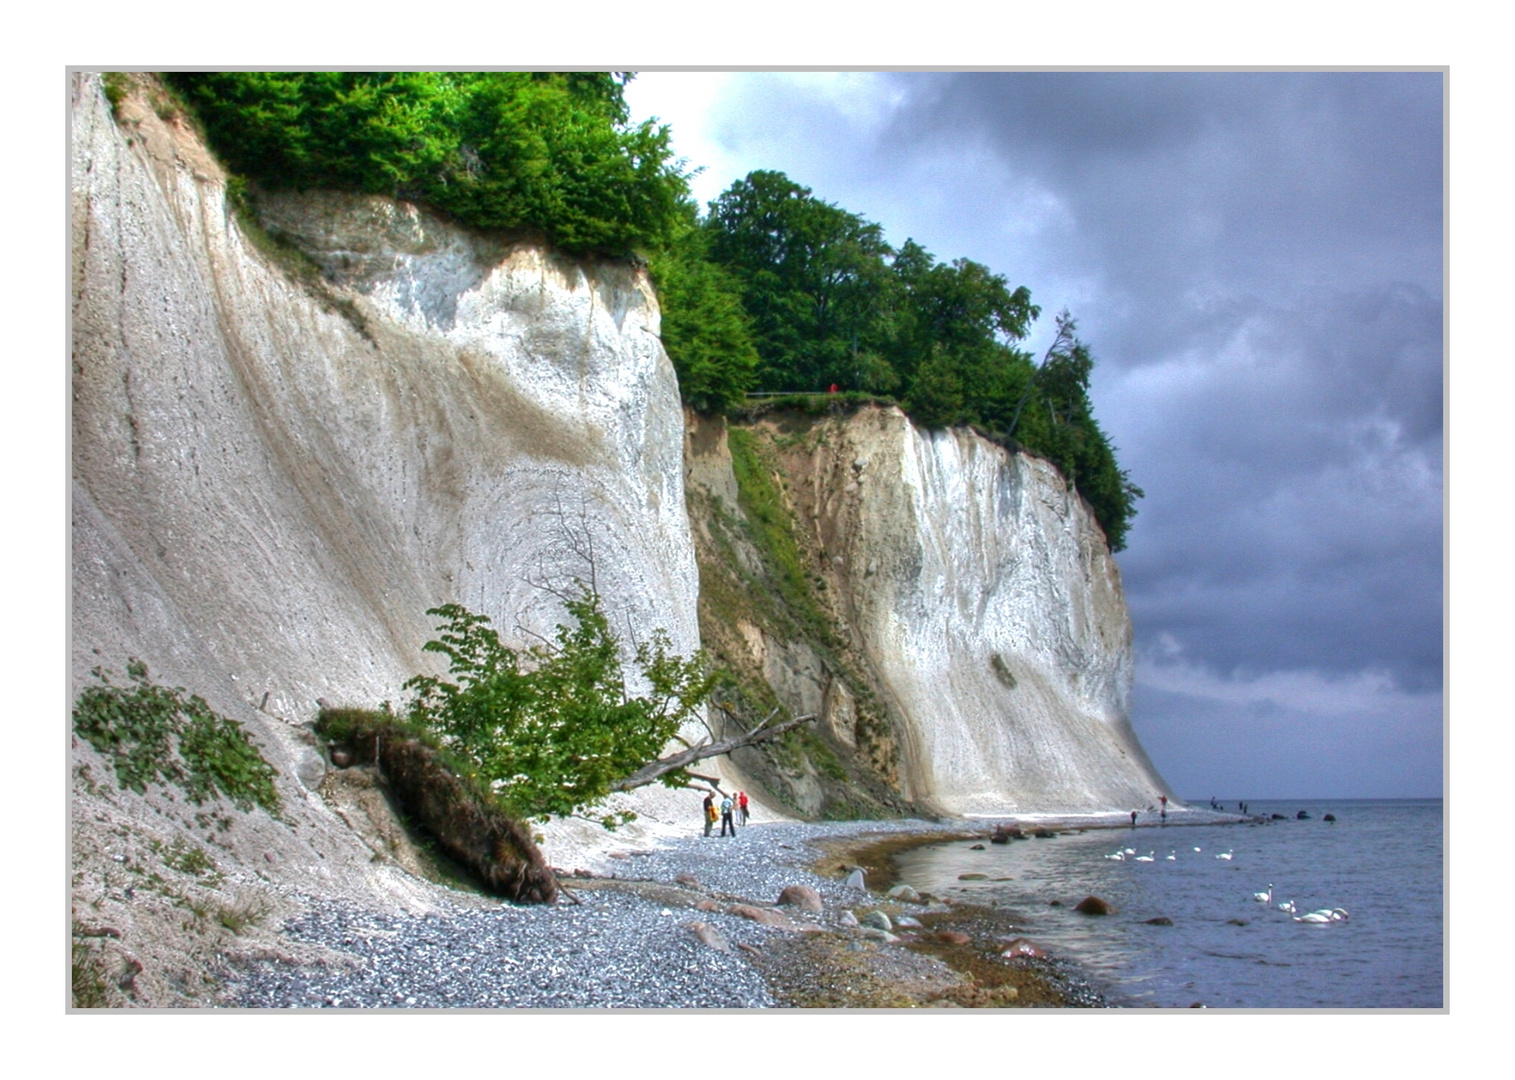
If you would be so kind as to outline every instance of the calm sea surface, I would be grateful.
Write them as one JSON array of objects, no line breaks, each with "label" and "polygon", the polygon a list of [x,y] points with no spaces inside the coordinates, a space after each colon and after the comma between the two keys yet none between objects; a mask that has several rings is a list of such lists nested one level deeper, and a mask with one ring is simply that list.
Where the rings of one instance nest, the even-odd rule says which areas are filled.
[{"label": "calm sea surface", "polygon": [[[1286,814],[1288,818],[1263,825],[1181,826],[1103,829],[972,849],[973,840],[917,849],[897,857],[899,880],[939,895],[1006,908],[1024,937],[1081,962],[1118,1006],[1245,1008],[1440,1008],[1443,1004],[1443,808],[1441,800],[1269,802],[1248,802],[1251,814]],[[1298,923],[1275,905],[1291,899],[1300,913],[1342,907],[1350,918],[1325,925]],[[1118,909],[1109,917],[1088,917],[1071,908],[1092,893]],[[1153,862],[1106,858],[1127,847]],[[963,873],[987,873],[989,880],[960,880]],[[1254,900],[1273,885],[1273,903]],[[1157,916],[1172,919],[1171,927],[1146,923]],[[1311,820],[1295,819],[1302,808]]]}]

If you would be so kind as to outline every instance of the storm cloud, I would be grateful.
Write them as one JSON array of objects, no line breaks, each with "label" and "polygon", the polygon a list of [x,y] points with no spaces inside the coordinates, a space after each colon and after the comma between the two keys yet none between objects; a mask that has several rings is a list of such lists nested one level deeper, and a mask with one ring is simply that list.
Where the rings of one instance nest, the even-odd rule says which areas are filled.
[{"label": "storm cloud", "polygon": [[893,244],[912,236],[940,258],[971,257],[1029,288],[1044,313],[1036,335],[1046,336],[1051,313],[1068,306],[1095,354],[1094,407],[1144,498],[1119,561],[1136,630],[1138,665],[1132,720],[1156,764],[1180,792],[1339,796],[1440,795],[1442,771],[1443,585],[1443,78],[1440,72],[845,73],[643,74],[633,86],[633,104],[672,123],[677,149],[709,170],[696,182],[707,200],[751,168],[781,169],[818,195],[883,224]]}]

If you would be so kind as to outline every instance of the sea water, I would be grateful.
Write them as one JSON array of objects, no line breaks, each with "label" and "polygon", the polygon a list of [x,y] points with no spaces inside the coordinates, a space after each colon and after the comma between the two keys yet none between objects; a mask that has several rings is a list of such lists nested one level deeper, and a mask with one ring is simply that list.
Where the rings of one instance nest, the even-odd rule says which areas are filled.
[{"label": "sea water", "polygon": [[[1267,817],[1267,824],[1181,825],[1182,814],[1172,814],[1167,826],[1097,829],[974,849],[972,840],[915,849],[896,857],[899,881],[959,901],[994,905],[1003,910],[1018,935],[1081,964],[1115,1006],[1268,1009],[1365,1008],[1440,1008],[1444,1005],[1443,896],[1443,806],[1441,800],[1384,800],[1380,801],[1248,802],[1250,815]],[[1302,923],[1276,906],[1292,900],[1299,914],[1341,907],[1349,917],[1326,924]],[[1090,894],[1113,904],[1114,915],[1080,915],[1073,906]],[[1254,899],[1272,885],[1271,903]]]}]

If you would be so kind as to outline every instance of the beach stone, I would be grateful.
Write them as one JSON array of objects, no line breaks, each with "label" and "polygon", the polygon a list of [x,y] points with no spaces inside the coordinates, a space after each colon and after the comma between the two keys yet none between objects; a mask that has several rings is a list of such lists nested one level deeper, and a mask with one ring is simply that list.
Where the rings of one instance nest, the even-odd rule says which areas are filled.
[{"label": "beach stone", "polygon": [[900,916],[893,922],[896,928],[920,929],[922,925],[919,920],[909,916]]},{"label": "beach stone", "polygon": [[875,927],[864,927],[862,930],[863,935],[869,939],[879,941],[886,943],[894,943],[899,941],[898,937],[892,933]]},{"label": "beach stone", "polygon": [[845,927],[856,927],[860,925],[858,918],[851,910],[844,909],[838,917],[838,923]]},{"label": "beach stone", "polygon": [[694,875],[688,874],[680,874],[674,877],[675,883],[694,889],[700,888],[700,882]]},{"label": "beach stone", "polygon": [[699,900],[694,906],[698,910],[704,912],[716,912],[721,910],[720,905],[715,901],[707,898]]},{"label": "beach stone", "polygon": [[885,931],[893,930],[893,924],[888,915],[880,910],[873,910],[864,914],[859,920],[862,927],[870,927]]},{"label": "beach stone", "polygon": [[1111,914],[1114,909],[1108,902],[1096,896],[1091,895],[1086,897],[1075,906],[1075,910],[1083,914],[1103,916]]},{"label": "beach stone", "polygon": [[803,910],[820,913],[823,909],[822,899],[818,891],[812,887],[804,885],[794,884],[785,887],[781,892],[777,900],[777,904],[797,907]]},{"label": "beach stone", "polygon": [[1009,942],[1000,955],[1004,958],[1011,959],[1019,957],[1038,959],[1043,959],[1047,956],[1044,951],[1025,938],[1016,938]]},{"label": "beach stone", "polygon": [[987,880],[988,875],[984,873],[971,872],[973,873],[964,873],[958,875],[958,880],[969,881]]},{"label": "beach stone", "polygon": [[764,925],[782,928],[792,928],[793,922],[783,913],[772,909],[762,908],[745,904],[733,904],[726,909],[727,914],[736,915]]},{"label": "beach stone", "polygon": [[960,931],[952,930],[939,930],[934,934],[935,940],[943,944],[962,946],[970,943],[971,939],[969,935]]},{"label": "beach stone", "polygon": [[685,925],[700,942],[708,947],[717,951],[730,952],[730,944],[717,929],[702,921],[696,921]]},{"label": "beach stone", "polygon": [[1247,926],[1247,920],[1239,918],[1232,918],[1226,921],[1229,925],[1242,926]]},{"label": "beach stone", "polygon": [[864,874],[861,868],[855,868],[849,874],[844,883],[847,887],[859,889],[865,889],[864,878]]},{"label": "beach stone", "polygon": [[971,846],[970,850],[981,851],[986,850],[986,846],[983,844],[976,844]]},{"label": "beach stone", "polygon": [[1146,920],[1146,924],[1157,926],[1173,926],[1173,920],[1166,916],[1159,916]]},{"label": "beach stone", "polygon": [[921,898],[915,889],[907,884],[899,884],[888,890],[886,895],[893,899],[913,903],[920,902]]}]

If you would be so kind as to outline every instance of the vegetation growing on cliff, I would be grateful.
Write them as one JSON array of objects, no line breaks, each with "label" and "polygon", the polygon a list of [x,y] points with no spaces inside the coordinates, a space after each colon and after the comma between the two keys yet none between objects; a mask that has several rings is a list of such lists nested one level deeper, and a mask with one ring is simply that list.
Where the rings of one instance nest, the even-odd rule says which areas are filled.
[{"label": "vegetation growing on cliff", "polygon": [[679,199],[688,188],[670,152],[668,130],[651,122],[631,125],[622,90],[625,77],[605,72],[179,72],[165,76],[196,110],[214,147],[232,169],[270,187],[323,187],[395,196],[425,202],[479,228],[540,231],[566,252],[620,255],[663,246],[677,220]]},{"label": "vegetation growing on cliff", "polygon": [[738,181],[713,202],[703,224],[707,256],[739,283],[760,358],[753,389],[765,392],[819,392],[832,388],[893,396],[916,422],[931,428],[972,424],[992,437],[1049,458],[1090,503],[1114,551],[1122,549],[1140,491],[1118,465],[1113,447],[1094,418],[1088,391],[1094,360],[1067,311],[1058,316],[1055,341],[1039,363],[1020,347],[1040,313],[1025,287],[1011,288],[1004,276],[966,258],[943,263],[911,239],[895,250],[885,243],[881,226],[823,200],[779,172],[757,171]]},{"label": "vegetation growing on cliff", "polygon": [[126,667],[131,686],[117,686],[101,667],[93,671],[102,684],[82,690],[73,708],[73,729],[112,762],[120,786],[142,794],[150,783],[179,787],[196,805],[222,795],[243,811],[258,806],[274,814],[280,810],[280,799],[273,781],[275,773],[237,722],[215,713],[199,695],[187,695],[185,689],[161,687],[150,681],[146,665],[133,659]]}]

